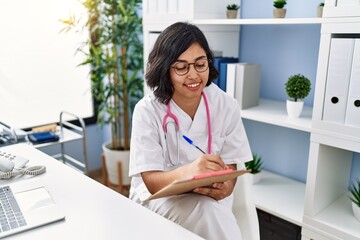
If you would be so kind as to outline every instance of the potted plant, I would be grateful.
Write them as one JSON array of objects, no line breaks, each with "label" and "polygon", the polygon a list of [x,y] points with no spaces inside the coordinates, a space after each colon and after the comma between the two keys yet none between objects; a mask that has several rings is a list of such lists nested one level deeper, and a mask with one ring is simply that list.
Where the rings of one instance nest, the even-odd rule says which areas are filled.
[{"label": "potted plant", "polygon": [[319,3],[319,4],[317,8],[317,17],[322,17],[323,14],[324,2],[323,2]]},{"label": "potted plant", "polygon": [[286,83],[285,82],[285,87],[286,93],[290,99],[287,100],[287,105],[286,103],[288,116],[291,118],[295,118],[299,117],[302,111],[304,102],[303,101],[304,98],[310,93],[311,87],[311,83],[309,79],[303,75],[301,74],[297,74],[289,77]]},{"label": "potted plant", "polygon": [[260,174],[263,168],[263,163],[262,158],[261,156],[257,154],[253,154],[253,160],[244,163],[247,170],[251,170],[250,175],[252,179],[253,184],[258,183],[261,179],[261,174]]},{"label": "potted plant", "polygon": [[239,5],[235,4],[228,4],[227,7],[227,13],[226,11],[227,18],[232,19],[233,19],[237,18],[238,10],[240,7]]},{"label": "potted plant", "polygon": [[286,14],[286,9],[284,7],[287,3],[287,1],[285,0],[274,0],[273,5],[274,6],[273,13],[273,17],[276,18],[284,18]]},{"label": "potted plant", "polygon": [[[109,125],[111,130],[111,142],[104,143],[103,147],[109,179],[111,183],[117,184],[130,185],[130,179],[128,176],[128,167],[130,143],[130,135],[131,111],[136,103],[143,95],[143,44],[141,35],[142,33],[142,19],[139,14],[139,10],[142,0],[111,0],[107,1],[97,0],[84,0],[82,3],[87,11],[87,19],[82,28],[86,27],[90,33],[89,38],[79,50],[85,54],[85,60],[79,65],[90,65],[90,75],[92,86],[92,93],[96,103],[96,107],[97,121],[100,126]],[[69,20],[64,21],[69,29],[75,27],[79,27],[79,22],[72,16]],[[122,183],[119,183],[118,172],[118,161],[121,161],[122,177]]]},{"label": "potted plant", "polygon": [[349,188],[349,190],[351,194],[350,198],[352,202],[352,207],[353,213],[356,219],[360,222],[360,180],[358,177],[351,185]]}]

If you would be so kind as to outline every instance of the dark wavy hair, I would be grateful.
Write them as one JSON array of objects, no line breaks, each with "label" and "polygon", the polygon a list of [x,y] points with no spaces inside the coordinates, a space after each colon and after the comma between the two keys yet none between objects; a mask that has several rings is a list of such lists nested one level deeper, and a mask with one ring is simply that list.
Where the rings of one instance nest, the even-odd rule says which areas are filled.
[{"label": "dark wavy hair", "polygon": [[213,64],[213,55],[210,49],[206,38],[202,32],[197,26],[183,22],[178,22],[171,25],[161,32],[156,41],[153,48],[148,57],[147,70],[145,76],[147,85],[153,90],[155,96],[159,102],[166,104],[170,101],[174,91],[170,77],[170,67],[178,58],[181,54],[189,48],[192,44],[197,43],[203,48],[209,61],[209,78],[206,86],[210,85],[213,80],[218,77],[218,73]]}]

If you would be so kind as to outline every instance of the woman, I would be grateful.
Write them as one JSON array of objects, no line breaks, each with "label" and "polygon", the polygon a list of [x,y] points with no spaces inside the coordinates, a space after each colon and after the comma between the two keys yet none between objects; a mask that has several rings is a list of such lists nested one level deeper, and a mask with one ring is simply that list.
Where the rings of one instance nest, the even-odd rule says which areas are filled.
[{"label": "woman", "polygon": [[[159,36],[149,56],[146,77],[147,84],[154,92],[146,96],[136,105],[133,116],[130,163],[130,176],[132,176],[130,198],[146,207],[175,222],[206,239],[241,239],[241,234],[235,218],[232,212],[232,192],[236,183],[236,179],[220,183],[214,183],[211,187],[197,188],[191,193],[145,201],[149,196],[177,179],[186,179],[198,174],[225,169],[236,169],[237,164],[252,160],[252,155],[240,115],[240,109],[235,99],[227,95],[211,82],[219,75],[213,65],[213,57],[204,34],[195,26],[187,23],[178,22],[165,29]],[[184,140],[182,134],[192,139],[197,146],[206,152],[205,154]]]}]

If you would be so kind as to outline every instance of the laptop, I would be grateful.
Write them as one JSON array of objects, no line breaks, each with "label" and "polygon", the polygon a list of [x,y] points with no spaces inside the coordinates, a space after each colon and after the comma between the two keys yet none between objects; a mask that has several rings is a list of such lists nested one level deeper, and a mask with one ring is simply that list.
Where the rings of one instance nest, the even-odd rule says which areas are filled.
[{"label": "laptop", "polygon": [[65,219],[65,216],[61,208],[57,205],[44,185],[38,179],[34,178],[15,182],[1,184],[0,189],[0,238],[4,238],[4,237],[28,230],[51,223]]}]

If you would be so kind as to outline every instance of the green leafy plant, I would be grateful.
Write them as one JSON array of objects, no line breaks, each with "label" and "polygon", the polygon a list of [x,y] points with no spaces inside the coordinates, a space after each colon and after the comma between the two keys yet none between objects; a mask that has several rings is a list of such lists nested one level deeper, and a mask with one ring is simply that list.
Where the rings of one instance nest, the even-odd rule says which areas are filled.
[{"label": "green leafy plant", "polygon": [[284,7],[287,3],[287,1],[285,0],[274,0],[273,5],[275,8],[284,8]]},{"label": "green leafy plant", "polygon": [[303,75],[301,74],[297,74],[289,77],[286,83],[285,82],[285,87],[286,93],[290,99],[296,102],[297,101],[301,99],[304,99],[310,93],[311,87],[311,83],[309,79]]},{"label": "green leafy plant", "polygon": [[245,166],[247,170],[251,170],[251,173],[254,174],[261,172],[261,171],[263,167],[262,157],[260,155],[254,154],[253,155],[253,160],[246,162],[245,161]]},{"label": "green leafy plant", "polygon": [[359,208],[360,206],[360,179],[358,178],[356,178],[355,182],[354,182],[350,185],[349,190],[351,194],[350,198],[352,202],[354,202]]},{"label": "green leafy plant", "polygon": [[227,6],[227,10],[237,10],[241,7],[239,5],[235,4],[228,4]]},{"label": "green leafy plant", "polygon": [[324,2],[321,2],[321,4],[320,2],[318,6],[323,7],[324,7],[325,3],[324,5]]},{"label": "green leafy plant", "polygon": [[[139,14],[142,0],[85,0],[81,2],[87,11],[87,21],[79,29],[86,29],[90,32],[88,40],[78,50],[85,55],[86,59],[79,65],[91,65],[90,76],[92,87],[92,93],[97,105],[96,112],[99,125],[111,124],[112,146],[110,147],[114,150],[128,150],[130,147],[130,135],[131,111],[136,103],[143,95],[143,56],[142,27],[142,19]],[[64,29],[67,31],[78,26],[80,22],[72,15],[70,19],[62,21],[68,26]]]}]

